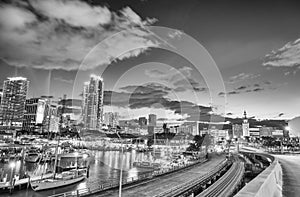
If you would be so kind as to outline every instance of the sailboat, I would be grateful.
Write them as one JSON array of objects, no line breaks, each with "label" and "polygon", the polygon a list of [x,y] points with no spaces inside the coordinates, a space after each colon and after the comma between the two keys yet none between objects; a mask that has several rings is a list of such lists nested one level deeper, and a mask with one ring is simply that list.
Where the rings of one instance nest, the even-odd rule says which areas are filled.
[{"label": "sailboat", "polygon": [[39,191],[43,190],[52,189],[69,185],[79,182],[85,179],[87,174],[87,170],[85,169],[74,169],[72,170],[66,171],[58,174],[54,177],[56,178],[49,178],[35,181],[31,182],[31,188],[35,191]]},{"label": "sailboat", "polygon": [[78,165],[76,160],[76,169],[72,169],[61,173],[56,173],[57,162],[58,158],[58,153],[59,139],[58,137],[58,141],[57,146],[55,150],[55,156],[54,172],[52,177],[39,180],[31,181],[30,184],[31,184],[31,188],[35,191],[39,191],[43,190],[52,189],[69,185],[79,182],[83,180],[87,177],[87,169],[78,169],[77,165]]},{"label": "sailboat", "polygon": [[[143,156],[142,159],[135,159],[137,160],[133,162],[133,166],[139,168],[146,168],[150,169],[157,170],[161,168],[161,163],[156,161],[155,158],[154,160],[155,156],[155,148],[153,154],[154,158],[152,158],[151,159],[148,155],[146,160]],[[156,143],[155,134],[154,132],[154,143]]]}]

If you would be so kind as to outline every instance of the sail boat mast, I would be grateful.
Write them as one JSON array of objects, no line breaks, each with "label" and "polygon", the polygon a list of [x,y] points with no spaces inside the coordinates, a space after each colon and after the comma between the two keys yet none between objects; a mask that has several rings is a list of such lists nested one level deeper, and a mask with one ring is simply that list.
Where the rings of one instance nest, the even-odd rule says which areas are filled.
[{"label": "sail boat mast", "polygon": [[66,95],[65,94],[62,100],[61,99],[62,105],[62,106],[60,114],[60,118],[59,127],[58,136],[55,137],[59,138],[57,140],[57,145],[55,149],[55,158],[54,169],[53,178],[55,178],[56,173],[56,169],[58,158],[58,149],[60,140],[60,136],[62,129],[63,119],[63,115],[65,108]]}]

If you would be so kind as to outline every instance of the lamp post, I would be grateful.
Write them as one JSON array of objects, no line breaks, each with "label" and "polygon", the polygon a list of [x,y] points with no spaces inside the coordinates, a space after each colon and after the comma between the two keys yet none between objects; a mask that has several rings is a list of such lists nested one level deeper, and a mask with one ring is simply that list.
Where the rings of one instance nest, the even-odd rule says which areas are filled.
[{"label": "lamp post", "polygon": [[11,162],[13,163],[9,163],[11,164],[9,165],[11,169],[10,182],[10,186],[14,185],[13,184],[13,174],[15,166],[16,165],[15,162]]},{"label": "lamp post", "polygon": [[76,152],[74,153],[76,165],[76,171],[78,168],[78,158],[77,160],[78,156],[78,152]]},{"label": "lamp post", "polygon": [[120,172],[119,187],[119,197],[123,196],[122,195],[122,181],[123,171],[122,173],[123,169],[123,168],[124,153],[122,152],[124,152],[123,147],[123,141],[121,137],[117,131],[116,133],[117,135],[121,141],[121,161]]}]

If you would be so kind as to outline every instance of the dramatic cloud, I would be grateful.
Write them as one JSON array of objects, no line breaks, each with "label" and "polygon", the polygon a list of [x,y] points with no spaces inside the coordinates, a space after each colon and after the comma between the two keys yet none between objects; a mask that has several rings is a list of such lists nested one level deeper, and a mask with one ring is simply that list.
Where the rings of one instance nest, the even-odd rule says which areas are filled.
[{"label": "dramatic cloud", "polygon": [[254,79],[261,76],[260,75],[260,74],[243,73],[242,73],[240,73],[236,75],[229,78],[229,83],[233,83],[232,84],[240,82],[247,80]]},{"label": "dramatic cloud", "polygon": [[201,84],[193,79],[192,76],[193,69],[190,67],[184,66],[186,67],[179,68],[178,70],[174,69],[172,69],[168,72],[163,72],[160,70],[156,69],[146,70],[145,73],[147,76],[167,82],[173,86],[174,87],[174,91],[179,92],[183,92],[187,90],[190,90],[198,92],[202,92],[207,91],[207,87],[202,87]]},{"label": "dramatic cloud", "polygon": [[290,42],[285,45],[281,48],[277,50],[273,51],[269,54],[266,55],[265,58],[263,65],[265,66],[286,67],[292,67],[296,66],[296,67],[300,66],[300,39],[297,40],[293,42]]},{"label": "dramatic cloud", "polygon": [[174,111],[175,114],[179,114],[183,115],[187,114],[190,120],[199,120],[199,117],[208,121],[211,115],[212,111],[212,107],[201,106],[188,101],[184,101],[172,100],[166,97],[171,90],[171,88],[163,86],[156,84],[149,84],[142,86],[128,86],[121,88],[125,92],[105,91],[104,94],[104,105],[111,105],[119,107],[127,107],[131,109],[137,109],[146,107],[151,108],[161,108]]},{"label": "dramatic cloud", "polygon": [[[0,58],[9,64],[20,67],[30,67],[44,69],[56,69],[73,70],[78,68],[83,59],[93,47],[102,41],[101,47],[97,48],[87,65],[80,69],[90,69],[100,65],[104,65],[108,64],[113,60],[120,60],[138,55],[150,47],[155,47],[160,44],[153,38],[152,33],[148,31],[147,25],[152,24],[155,20],[143,20],[132,10],[128,7],[124,8],[117,13],[110,11],[106,6],[93,6],[83,1],[75,0],[66,1],[62,0],[41,1],[37,0],[30,0],[22,2],[14,1],[10,3],[1,3],[0,10]],[[112,36],[123,30],[127,30],[126,33],[121,33],[116,36]],[[127,48],[136,49],[131,51]]]}]

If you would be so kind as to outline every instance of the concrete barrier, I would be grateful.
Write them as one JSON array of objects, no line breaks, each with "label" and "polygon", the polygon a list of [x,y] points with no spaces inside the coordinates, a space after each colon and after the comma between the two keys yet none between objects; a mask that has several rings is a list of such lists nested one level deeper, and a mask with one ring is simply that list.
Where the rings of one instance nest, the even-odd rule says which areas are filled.
[{"label": "concrete barrier", "polygon": [[[272,164],[246,185],[234,196],[236,197],[282,197],[282,169],[276,157],[271,156],[273,161]],[[253,153],[256,154],[258,153]]]}]

